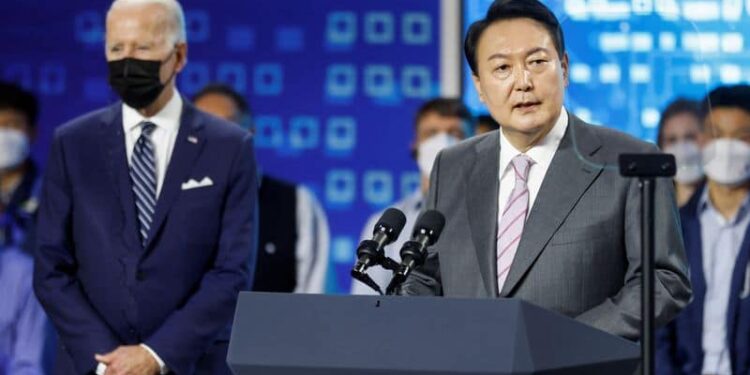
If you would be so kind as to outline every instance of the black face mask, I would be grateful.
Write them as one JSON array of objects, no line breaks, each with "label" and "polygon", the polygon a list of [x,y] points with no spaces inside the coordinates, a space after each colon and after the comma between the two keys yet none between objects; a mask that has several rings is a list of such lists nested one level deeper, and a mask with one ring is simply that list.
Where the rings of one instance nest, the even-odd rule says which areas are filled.
[{"label": "black face mask", "polygon": [[[160,81],[160,69],[163,61],[143,60],[132,58],[124,58],[124,59],[108,62],[109,74],[109,82],[114,91],[120,96],[125,104],[135,109],[142,109],[153,103],[165,88],[165,84]],[[170,54],[165,61],[171,58]]]}]

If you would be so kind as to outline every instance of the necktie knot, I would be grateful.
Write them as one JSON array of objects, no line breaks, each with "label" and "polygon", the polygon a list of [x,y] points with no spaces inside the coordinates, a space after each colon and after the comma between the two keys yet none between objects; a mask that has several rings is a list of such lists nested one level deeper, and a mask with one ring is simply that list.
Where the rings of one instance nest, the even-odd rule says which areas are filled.
[{"label": "necktie knot", "polygon": [[145,136],[150,137],[151,133],[155,130],[156,126],[154,123],[148,121],[144,121],[139,124],[141,128],[141,134]]},{"label": "necktie knot", "polygon": [[511,161],[512,167],[514,170],[516,183],[521,182],[525,184],[528,178],[529,173],[531,165],[534,164],[534,160],[524,154],[517,154]]}]

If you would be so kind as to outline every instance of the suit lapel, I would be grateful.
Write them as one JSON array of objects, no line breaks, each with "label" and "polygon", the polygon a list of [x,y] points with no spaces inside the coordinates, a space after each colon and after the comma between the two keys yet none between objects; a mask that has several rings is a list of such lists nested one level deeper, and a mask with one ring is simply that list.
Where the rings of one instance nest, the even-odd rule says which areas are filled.
[{"label": "suit lapel", "polygon": [[476,153],[472,169],[469,175],[466,199],[472,238],[476,249],[479,266],[486,290],[489,296],[497,295],[495,251],[496,244],[495,235],[497,223],[497,209],[499,178],[498,174],[500,149],[499,133],[493,132],[475,146]]},{"label": "suit lapel", "polygon": [[176,138],[174,147],[166,173],[165,178],[157,203],[151,228],[146,245],[147,250],[151,247],[174,202],[181,192],[181,183],[188,180],[196,158],[200,153],[205,142],[202,136],[203,125],[197,118],[195,108],[183,99],[184,103],[180,121],[180,127]]},{"label": "suit lapel", "polygon": [[[745,287],[746,274],[750,260],[750,225],[746,230],[733,271],[730,289],[730,296],[727,309],[727,319],[726,323],[727,331],[727,340],[731,348],[732,358],[732,364],[736,360],[734,347],[736,342],[737,328],[740,304]],[[735,367],[733,370],[737,370]]]},{"label": "suit lapel", "polygon": [[135,206],[130,179],[122,120],[122,104],[118,102],[110,107],[103,119],[100,129],[103,142],[99,143],[107,165],[107,169],[112,188],[120,204],[122,215],[121,227],[118,231],[121,235],[126,248],[131,250],[138,249],[142,246],[138,237],[138,230],[136,226],[136,217]]},{"label": "suit lapel", "polygon": [[582,121],[570,115],[568,128],[548,169],[534,204],[526,222],[521,240],[500,296],[507,297],[527,272],[584,193],[602,170],[602,166],[591,157],[601,146],[599,139],[582,125]]}]

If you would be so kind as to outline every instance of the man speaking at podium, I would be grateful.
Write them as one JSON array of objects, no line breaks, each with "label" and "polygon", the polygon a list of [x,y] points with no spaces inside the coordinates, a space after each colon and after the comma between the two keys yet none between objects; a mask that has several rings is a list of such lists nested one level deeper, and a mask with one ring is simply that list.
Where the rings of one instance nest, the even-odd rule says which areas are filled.
[{"label": "man speaking at podium", "polygon": [[[613,130],[592,126],[568,113],[563,106],[564,90],[568,83],[569,63],[559,22],[549,9],[536,0],[494,1],[484,18],[470,25],[464,48],[478,95],[502,129],[465,141],[440,153],[432,170],[427,208],[443,212],[447,221],[439,241],[432,247],[425,265],[409,276],[399,293],[409,295],[440,295],[448,297],[518,298],[563,314],[613,334],[634,340],[639,337],[641,297],[640,197],[637,180],[621,177],[617,167],[618,154],[658,152],[654,146]],[[666,179],[657,180],[655,234],[656,293],[655,312],[657,326],[667,323],[688,303],[691,293],[671,183]]]}]

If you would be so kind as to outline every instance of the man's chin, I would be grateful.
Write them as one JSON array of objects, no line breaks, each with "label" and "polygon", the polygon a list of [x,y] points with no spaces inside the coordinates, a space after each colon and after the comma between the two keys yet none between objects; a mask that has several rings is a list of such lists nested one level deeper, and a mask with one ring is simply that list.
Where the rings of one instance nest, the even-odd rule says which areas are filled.
[{"label": "man's chin", "polygon": [[536,116],[526,115],[524,116],[514,116],[513,125],[509,126],[511,128],[515,131],[521,133],[528,135],[533,135],[538,133],[546,128],[546,122],[539,118],[542,116]]}]

